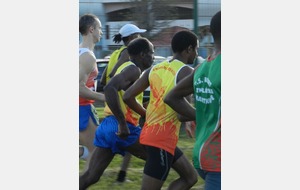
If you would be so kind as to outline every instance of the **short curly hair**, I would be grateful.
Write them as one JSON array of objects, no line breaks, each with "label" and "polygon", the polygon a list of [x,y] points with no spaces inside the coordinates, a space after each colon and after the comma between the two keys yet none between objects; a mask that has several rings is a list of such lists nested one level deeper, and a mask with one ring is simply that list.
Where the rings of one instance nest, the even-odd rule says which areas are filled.
[{"label": "short curly hair", "polygon": [[149,51],[150,50],[150,46],[151,42],[146,38],[142,37],[141,38],[137,38],[133,40],[129,43],[127,47],[129,55],[137,55],[142,52],[146,52],[145,53]]},{"label": "short curly hair", "polygon": [[221,11],[217,12],[212,18],[210,24],[210,31],[215,41],[216,40],[221,40]]},{"label": "short curly hair", "polygon": [[197,37],[194,33],[188,30],[184,30],[176,33],[173,37],[171,42],[172,50],[175,53],[179,53],[183,51],[189,47],[190,46],[192,46],[192,48],[195,48],[197,45],[198,38]]}]

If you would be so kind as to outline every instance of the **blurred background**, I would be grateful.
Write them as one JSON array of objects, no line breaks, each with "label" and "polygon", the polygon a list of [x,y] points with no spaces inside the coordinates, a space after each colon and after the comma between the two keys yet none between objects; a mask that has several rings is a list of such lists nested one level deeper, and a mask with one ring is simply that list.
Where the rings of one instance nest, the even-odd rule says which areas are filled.
[{"label": "blurred background", "polygon": [[[124,43],[116,44],[112,40],[114,36],[124,24],[131,23],[136,25],[140,28],[146,29],[148,31],[142,34],[143,37],[147,37],[155,46],[155,55],[165,57],[172,56],[171,44],[171,40],[174,34],[179,31],[184,29],[188,29],[194,32],[199,37],[200,47],[197,54],[205,59],[210,52],[213,44],[213,40],[209,31],[210,18],[218,11],[221,10],[221,0],[79,0],[79,17],[84,14],[89,13],[95,14],[100,20],[102,24],[103,36],[101,40],[96,44],[94,52],[98,59],[108,56],[116,49],[120,47]],[[79,33],[79,42],[81,42],[81,36]]]}]

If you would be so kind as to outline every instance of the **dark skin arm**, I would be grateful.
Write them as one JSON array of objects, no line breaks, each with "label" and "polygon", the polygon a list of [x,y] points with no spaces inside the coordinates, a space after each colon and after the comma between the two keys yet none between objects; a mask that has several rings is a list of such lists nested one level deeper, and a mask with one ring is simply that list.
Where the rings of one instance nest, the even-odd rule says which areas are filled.
[{"label": "dark skin arm", "polygon": [[[178,74],[177,80],[177,84],[186,77],[192,73],[193,73],[193,68],[189,67],[184,67]],[[189,118],[184,116],[180,114],[178,114],[178,119],[182,122],[190,121]],[[191,103],[192,97],[192,95],[190,94],[186,96],[185,99],[187,102]]]},{"label": "dark skin arm", "polygon": [[188,96],[194,92],[193,85],[193,78],[194,72],[193,72],[185,78],[180,81],[166,96],[163,101],[170,106],[170,107],[187,120],[192,121],[196,119],[196,114],[195,109],[184,97]]},{"label": "dark skin arm", "polygon": [[120,73],[113,77],[109,82],[104,88],[104,93],[107,98],[106,99],[107,104],[118,121],[119,125],[118,127],[118,131],[116,134],[121,138],[125,140],[130,133],[130,132],[127,126],[127,125],[124,113],[121,109],[121,104],[120,106],[118,91],[123,90],[125,90],[140,77],[140,70],[137,66],[131,65],[126,68]]},{"label": "dark skin arm", "polygon": [[[194,136],[195,129],[195,125],[193,125],[193,121],[190,121],[190,118],[185,116],[178,113],[177,116],[179,120],[179,121],[183,122],[183,126],[185,127],[186,134],[191,138],[195,137]],[[184,67],[179,73],[177,79],[177,83],[183,80],[183,78],[184,78],[189,75],[193,72],[193,69],[189,67]],[[184,98],[187,102],[191,103],[192,101],[192,95],[190,94]]]},{"label": "dark skin arm", "polygon": [[142,75],[133,85],[128,88],[124,94],[123,99],[126,104],[133,110],[138,113],[143,117],[145,117],[146,113],[146,109],[144,107],[137,103],[137,102],[135,98],[138,94],[142,93],[148,86],[149,88],[149,83],[148,79],[149,73],[151,68],[150,68],[146,70]]}]

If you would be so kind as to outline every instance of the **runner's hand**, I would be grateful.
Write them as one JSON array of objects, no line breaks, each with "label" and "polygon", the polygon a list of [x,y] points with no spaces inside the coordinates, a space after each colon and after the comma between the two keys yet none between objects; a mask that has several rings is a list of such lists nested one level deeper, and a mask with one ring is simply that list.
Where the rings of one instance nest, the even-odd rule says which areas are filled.
[{"label": "runner's hand", "polygon": [[127,126],[127,125],[124,126],[118,125],[118,132],[116,132],[116,135],[120,137],[118,138],[124,139],[124,140],[129,136],[130,132],[128,127]]}]

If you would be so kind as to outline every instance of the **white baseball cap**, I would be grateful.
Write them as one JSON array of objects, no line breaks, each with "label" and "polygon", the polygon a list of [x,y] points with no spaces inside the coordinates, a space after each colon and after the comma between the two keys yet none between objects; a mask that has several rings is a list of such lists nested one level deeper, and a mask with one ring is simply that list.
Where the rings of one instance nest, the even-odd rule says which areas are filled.
[{"label": "white baseball cap", "polygon": [[132,24],[127,24],[123,26],[119,31],[119,34],[120,32],[122,38],[125,37],[127,37],[131,35],[131,34],[138,33],[143,33],[147,31],[145,29],[141,29],[136,26]]}]

